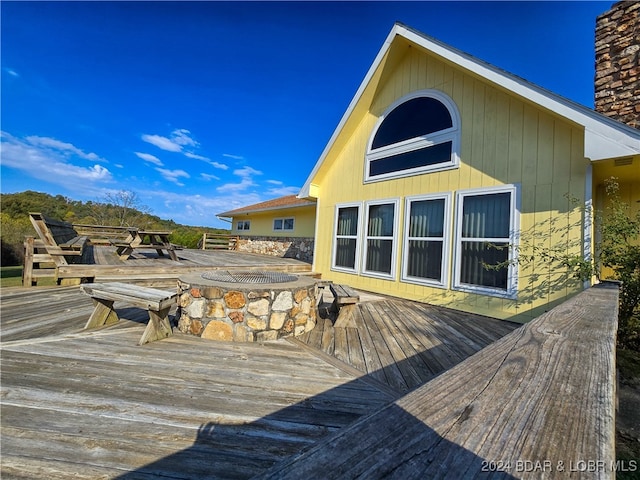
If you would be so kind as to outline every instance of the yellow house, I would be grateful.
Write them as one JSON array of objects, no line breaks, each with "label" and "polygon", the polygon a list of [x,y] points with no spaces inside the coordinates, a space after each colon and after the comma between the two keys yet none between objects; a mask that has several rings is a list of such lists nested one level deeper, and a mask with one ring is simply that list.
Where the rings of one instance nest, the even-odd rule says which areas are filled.
[{"label": "yellow house", "polygon": [[558,259],[564,255],[592,255],[594,231],[591,211],[606,176],[613,174],[621,178],[625,189],[636,202],[640,188],[640,132],[536,86],[400,24],[395,24],[298,196],[317,201],[314,268],[324,278],[365,290],[517,321],[529,320],[585,287]]},{"label": "yellow house", "polygon": [[307,199],[299,198],[295,195],[289,195],[254,204],[218,214],[218,218],[229,218],[231,223],[231,233],[240,237],[237,247],[240,251],[268,254],[279,256],[296,258],[306,261],[312,261],[315,227],[315,215],[316,201]]}]

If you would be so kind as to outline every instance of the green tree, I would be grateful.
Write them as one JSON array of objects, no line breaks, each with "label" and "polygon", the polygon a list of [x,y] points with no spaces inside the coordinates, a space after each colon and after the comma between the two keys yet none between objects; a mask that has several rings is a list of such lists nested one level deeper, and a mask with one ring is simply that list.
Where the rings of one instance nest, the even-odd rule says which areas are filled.
[{"label": "green tree", "polygon": [[612,177],[605,184],[608,203],[602,212],[598,212],[597,221],[600,237],[596,249],[596,272],[600,275],[604,267],[612,271],[611,278],[622,282],[620,295],[619,316],[619,337],[621,345],[640,350],[640,211],[633,213],[630,205],[620,199],[618,178]]}]

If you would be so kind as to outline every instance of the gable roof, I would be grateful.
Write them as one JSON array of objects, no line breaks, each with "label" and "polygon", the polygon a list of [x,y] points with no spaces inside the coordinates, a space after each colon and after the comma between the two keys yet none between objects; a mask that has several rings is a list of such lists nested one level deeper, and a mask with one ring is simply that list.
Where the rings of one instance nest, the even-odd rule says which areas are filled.
[{"label": "gable roof", "polygon": [[640,131],[603,115],[593,110],[540,87],[461,51],[447,45],[399,23],[395,23],[389,34],[317,162],[298,195],[300,198],[310,197],[311,183],[340,135],[347,122],[366,93],[374,88],[380,79],[381,73],[392,54],[403,45],[413,44],[442,59],[474,75],[479,77],[556,114],[584,127],[585,131],[584,155],[592,161],[636,155],[640,155]]},{"label": "gable roof", "polygon": [[289,209],[287,208],[310,206],[315,205],[316,201],[311,201],[303,198],[299,198],[295,195],[289,195],[250,205],[215,215],[218,217],[233,217],[245,214],[263,212],[274,210]]}]

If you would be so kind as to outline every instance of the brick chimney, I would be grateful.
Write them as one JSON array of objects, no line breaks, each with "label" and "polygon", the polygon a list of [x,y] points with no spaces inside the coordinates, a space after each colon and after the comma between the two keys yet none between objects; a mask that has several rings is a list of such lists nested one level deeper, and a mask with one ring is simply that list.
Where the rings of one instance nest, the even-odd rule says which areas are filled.
[{"label": "brick chimney", "polygon": [[605,115],[640,130],[640,1],[621,1],[614,4],[610,10],[597,17],[595,37],[595,110]]}]

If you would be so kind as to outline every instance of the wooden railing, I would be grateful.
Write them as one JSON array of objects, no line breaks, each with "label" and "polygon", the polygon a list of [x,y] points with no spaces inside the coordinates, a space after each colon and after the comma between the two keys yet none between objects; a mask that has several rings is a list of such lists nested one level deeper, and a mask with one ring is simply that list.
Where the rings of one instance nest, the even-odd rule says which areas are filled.
[{"label": "wooden railing", "polygon": [[198,243],[198,248],[204,250],[212,249],[213,250],[236,250],[239,238],[237,235],[204,233],[202,238]]},{"label": "wooden railing", "polygon": [[615,364],[618,300],[618,285],[604,284],[588,289],[492,344],[445,373],[370,416],[362,419],[304,453],[279,464],[260,478],[282,479],[315,478],[532,478],[549,478],[614,479],[616,471],[631,466],[615,462],[615,406],[616,385]]}]

